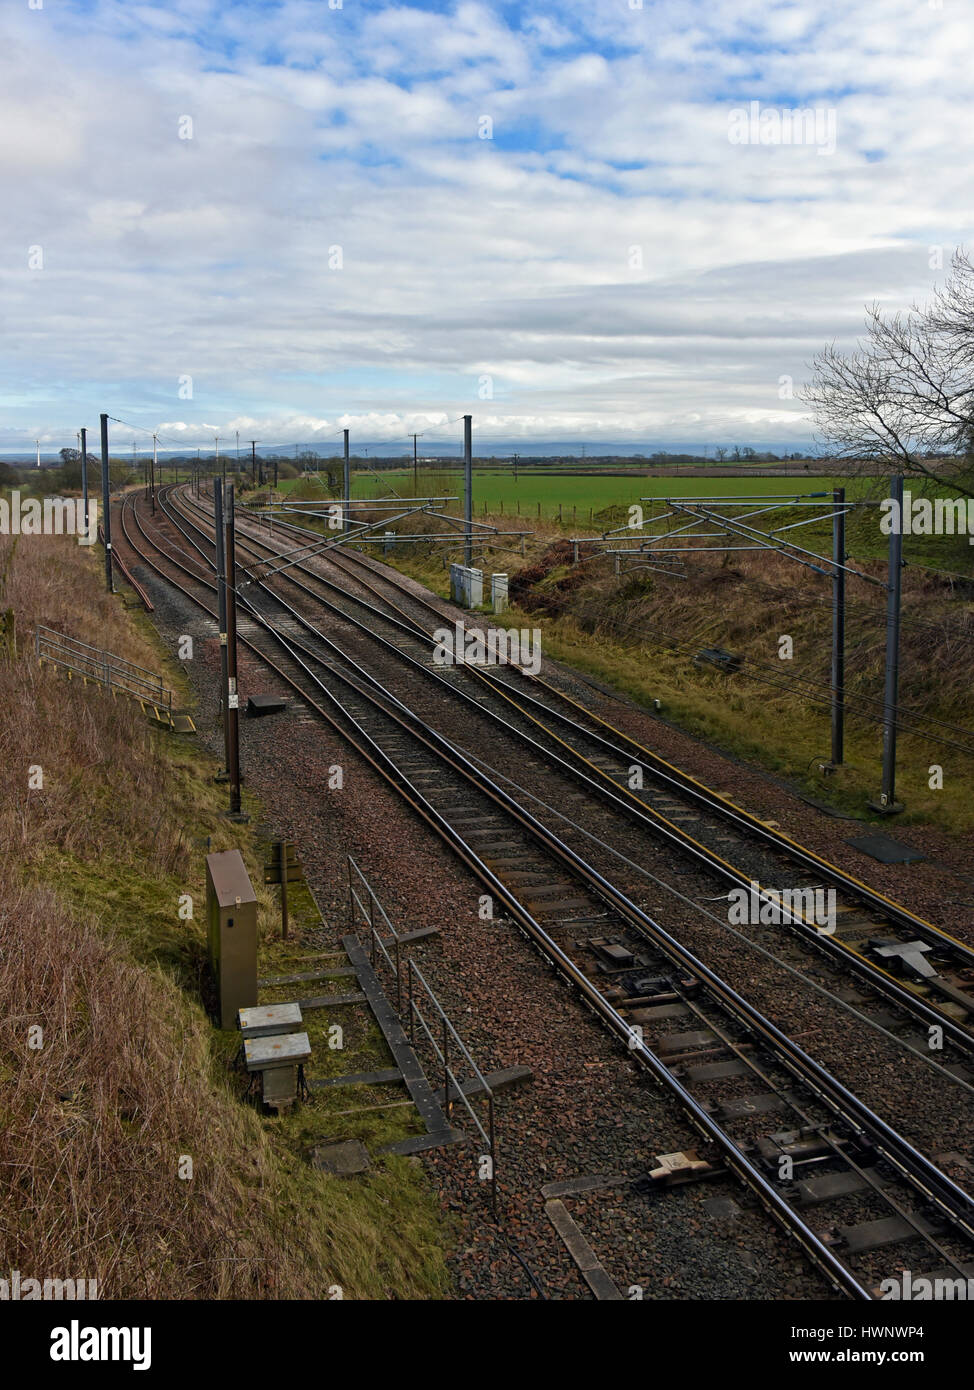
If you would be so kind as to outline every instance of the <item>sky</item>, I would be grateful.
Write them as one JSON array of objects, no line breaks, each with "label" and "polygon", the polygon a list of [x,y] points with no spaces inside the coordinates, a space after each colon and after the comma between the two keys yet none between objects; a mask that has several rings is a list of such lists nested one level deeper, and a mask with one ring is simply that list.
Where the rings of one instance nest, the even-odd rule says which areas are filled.
[{"label": "sky", "polygon": [[472,414],[477,452],[497,441],[659,441],[730,446],[812,441],[815,425],[798,394],[814,354],[829,341],[853,346],[868,302],[902,309],[943,280],[954,247],[971,241],[974,31],[967,0],[719,0],[560,0],[559,4],[391,3],[369,0],[165,0],[7,0],[0,22],[0,446],[57,447],[110,413],[113,443],[211,445],[215,435],[333,449],[347,426],[353,442],[404,448],[413,430],[432,445],[461,439],[461,416]]}]

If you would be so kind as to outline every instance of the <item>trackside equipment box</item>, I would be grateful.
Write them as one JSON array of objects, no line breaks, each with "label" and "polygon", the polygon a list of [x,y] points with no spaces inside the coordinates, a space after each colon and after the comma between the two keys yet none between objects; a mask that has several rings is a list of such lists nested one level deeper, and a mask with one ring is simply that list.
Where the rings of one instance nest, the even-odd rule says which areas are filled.
[{"label": "trackside equipment box", "polygon": [[218,991],[220,1026],[225,1029],[236,1027],[238,1010],[256,1006],[258,1001],[257,980],[257,900],[240,852],[235,850],[208,854],[206,858],[208,941],[210,961]]}]

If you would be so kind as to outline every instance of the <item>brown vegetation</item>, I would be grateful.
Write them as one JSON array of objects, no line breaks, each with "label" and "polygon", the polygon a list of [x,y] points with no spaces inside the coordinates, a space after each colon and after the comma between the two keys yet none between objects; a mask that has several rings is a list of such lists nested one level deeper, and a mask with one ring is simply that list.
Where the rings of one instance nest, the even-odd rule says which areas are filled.
[{"label": "brown vegetation", "polygon": [[7,880],[0,889],[0,990],[5,1004],[0,1026],[0,1268],[36,1278],[97,1279],[100,1296],[157,1298],[258,1297],[279,1290],[298,1296],[312,1294],[314,1283],[273,1219],[274,1165],[253,1112],[242,1109],[212,1077],[206,1017],[186,1003],[172,982],[131,962],[118,942],[61,906],[54,894],[41,888],[16,887]]},{"label": "brown vegetation", "polygon": [[[148,726],[137,703],[36,666],[31,631],[36,620],[157,669],[161,656],[120,603],[104,593],[99,559],[68,538],[32,537],[0,543],[1,606],[16,610],[20,654],[0,665],[0,1000],[0,1277],[97,1280],[99,1296],[109,1298],[326,1297],[331,1283],[345,1283],[348,1296],[382,1296],[390,1276],[375,1254],[385,1239],[365,1193],[327,1186],[241,1099],[229,1062],[235,1043],[211,1028],[197,992],[204,954],[201,925],[177,918],[178,894],[190,891],[201,902],[200,832],[226,848],[240,832],[218,818],[209,760]],[[41,767],[44,785],[29,789],[29,768]]]}]

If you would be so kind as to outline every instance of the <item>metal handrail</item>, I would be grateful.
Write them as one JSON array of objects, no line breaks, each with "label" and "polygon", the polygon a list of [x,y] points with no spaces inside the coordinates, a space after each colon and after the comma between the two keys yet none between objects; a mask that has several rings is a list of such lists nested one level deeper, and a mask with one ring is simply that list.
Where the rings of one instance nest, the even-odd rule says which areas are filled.
[{"label": "metal handrail", "polygon": [[[400,939],[380,901],[352,856],[347,854],[351,926],[357,928],[356,907],[361,915],[363,924],[368,927],[369,933],[371,964],[375,967],[377,946],[396,979],[397,1012],[402,1012],[402,975],[400,963]],[[376,928],[375,921],[376,910],[380,914],[390,936],[394,950],[394,959],[390,956],[386,945]],[[352,874],[353,870],[368,894],[368,906],[363,901],[356,889]]]},{"label": "metal handrail", "polygon": [[[490,1137],[484,1129],[463,1090],[461,1084],[449,1064],[448,1058],[440,1049],[417,1003],[413,1000],[410,1006],[414,1017],[418,1020],[444,1072],[445,1090],[449,1098],[446,1103],[448,1111],[452,1109],[454,1089],[457,1097],[462,1102],[485,1143],[490,1147]],[[488,1092],[488,1101],[492,1102],[493,1098],[492,1093]]]},{"label": "metal handrail", "polygon": [[[496,1220],[497,1214],[496,1146],[494,1118],[494,1093],[414,960],[410,957],[407,962],[408,1010],[411,1036],[415,1044],[415,1022],[418,1021],[432,1048],[435,1058],[443,1069],[444,1087],[444,1106],[448,1119],[451,1115],[454,1091],[465,1108],[488,1150],[489,1178],[491,1185],[491,1211]],[[451,1037],[474,1074],[487,1101],[487,1130],[481,1123],[450,1064],[450,1041]],[[435,1038],[415,997],[413,986],[413,979],[417,981],[438,1015],[442,1028],[441,1036],[442,1044]]]},{"label": "metal handrail", "polygon": [[439,1015],[441,1020],[446,1026],[461,1052],[476,1076],[486,1094],[492,1095],[489,1085],[477,1066],[473,1058],[446,1014],[414,960],[410,957],[407,962],[407,967],[417,979]]},{"label": "metal handrail", "polygon": [[[447,1118],[451,1115],[455,1097],[461,1101],[488,1152],[492,1216],[497,1217],[496,1158],[493,1091],[414,960],[410,957],[406,962],[405,972],[408,992],[407,1015],[411,1040],[415,1047],[417,1022],[430,1045],[437,1064],[442,1068],[444,1107]],[[375,969],[378,953],[384,958],[396,981],[397,1011],[402,1018],[402,997],[401,938],[367,879],[352,856],[347,854],[350,919],[354,928],[363,926],[368,929],[371,963]],[[487,1124],[486,1129],[473,1107],[451,1065],[451,1040],[478,1083],[487,1104]],[[440,1039],[436,1037],[416,997],[417,991],[428,999],[436,1016],[432,1021],[434,1027],[439,1023]],[[377,913],[388,932],[388,937],[384,940],[376,925]],[[394,949],[390,956],[389,945]]]},{"label": "metal handrail", "polygon": [[350,870],[354,870],[369,896],[371,902],[380,913],[392,937],[395,938],[397,934],[388,916],[364,875],[352,856],[346,855],[347,861]]},{"label": "metal handrail", "polygon": [[38,635],[42,634],[45,640],[54,639],[56,645],[62,645],[80,649],[85,652],[96,653],[99,657],[108,656],[116,668],[127,668],[128,671],[149,677],[151,682],[163,687],[162,677],[158,673],[131,662],[129,660],[90,645],[68,635],[38,624],[35,630]]},{"label": "metal handrail", "polygon": [[97,682],[112,690],[116,689],[165,708],[172,720],[173,691],[165,686],[160,675],[114,654],[38,624],[35,629],[35,650],[38,661],[46,660]]}]

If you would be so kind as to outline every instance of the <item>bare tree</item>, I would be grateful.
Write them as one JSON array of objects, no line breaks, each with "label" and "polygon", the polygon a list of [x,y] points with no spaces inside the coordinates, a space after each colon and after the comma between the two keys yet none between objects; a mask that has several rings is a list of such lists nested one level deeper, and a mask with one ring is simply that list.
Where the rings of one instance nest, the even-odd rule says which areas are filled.
[{"label": "bare tree", "polygon": [[944,288],[937,292],[928,312],[931,323],[946,340],[954,345],[959,360],[969,367],[974,366],[974,267],[967,252],[959,248],[952,257],[952,274]]},{"label": "bare tree", "polygon": [[801,391],[802,398],[813,408],[816,424],[832,456],[853,462],[882,464],[905,474],[922,476],[974,497],[972,466],[974,459],[974,266],[962,250],[953,256],[950,277],[928,305],[889,315],[874,303],[867,311],[865,336],[852,354],[840,353],[832,343],[813,359],[813,380]]}]

